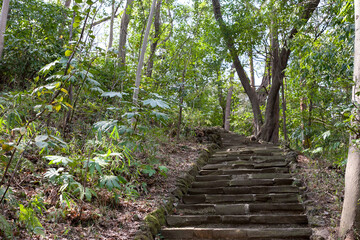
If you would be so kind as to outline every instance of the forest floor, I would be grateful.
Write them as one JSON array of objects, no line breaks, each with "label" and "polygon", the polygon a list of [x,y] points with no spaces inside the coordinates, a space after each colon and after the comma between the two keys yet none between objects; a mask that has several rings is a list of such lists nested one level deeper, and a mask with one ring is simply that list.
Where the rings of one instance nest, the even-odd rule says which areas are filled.
[{"label": "forest floor", "polygon": [[317,236],[316,240],[333,240],[337,239],[338,229],[340,221],[341,211],[343,199],[344,179],[344,169],[336,168],[325,160],[319,159],[312,159],[300,154],[298,158],[296,173],[300,178],[303,186],[302,188],[304,192],[304,202],[306,206],[309,223],[313,230],[313,235]]},{"label": "forest floor", "polygon": [[[81,223],[76,217],[79,211],[67,211],[65,217],[58,205],[52,203],[58,201],[56,197],[58,189],[53,188],[46,189],[43,184],[40,184],[43,174],[41,168],[35,175],[28,172],[23,173],[12,187],[16,200],[22,202],[22,197],[32,198],[30,196],[35,196],[40,192],[44,192],[46,196],[45,200],[46,211],[38,218],[46,231],[46,236],[42,237],[31,235],[23,226],[19,226],[14,232],[15,239],[27,240],[38,239],[69,239],[73,240],[80,239],[100,239],[113,240],[132,239],[139,227],[143,218],[152,211],[174,190],[176,178],[180,173],[188,169],[193,162],[197,159],[200,150],[206,148],[206,144],[199,144],[194,137],[179,142],[172,139],[165,143],[161,143],[159,148],[157,157],[162,165],[166,166],[169,169],[165,177],[157,174],[156,176],[139,179],[147,184],[147,193],[143,192],[139,198],[118,199],[116,203],[111,193],[105,191],[98,193],[97,199],[89,203],[83,203],[82,208]],[[9,219],[17,219],[15,211],[11,209],[5,209],[5,215]]]},{"label": "forest floor", "polygon": [[[139,227],[143,218],[157,207],[174,189],[176,178],[180,173],[186,171],[197,158],[199,151],[207,145],[198,143],[194,137],[179,142],[172,140],[162,143],[158,150],[158,157],[162,165],[166,166],[169,170],[166,177],[159,175],[142,179],[147,185],[148,192],[135,199],[120,199],[116,202],[111,194],[106,191],[99,193],[97,200],[83,204],[81,222],[75,219],[76,212],[67,212],[65,217],[59,207],[50,202],[56,202],[57,189],[52,188],[46,189],[46,185],[41,184],[42,175],[41,168],[34,174],[24,172],[13,186],[14,195],[21,203],[21,198],[33,196],[40,192],[46,193],[45,203],[47,207],[40,219],[43,226],[46,230],[46,237],[36,237],[20,226],[14,234],[16,239],[100,239],[113,240],[132,239]],[[344,180],[344,171],[333,167],[325,161],[318,159],[314,160],[300,154],[298,158],[297,167],[295,171],[301,179],[304,193],[304,203],[306,204],[310,225],[313,229],[315,234],[322,237],[317,239],[327,239],[332,240],[336,238],[340,218],[343,195]],[[6,209],[5,214],[9,219],[13,213],[13,219],[17,218],[11,209]]]}]

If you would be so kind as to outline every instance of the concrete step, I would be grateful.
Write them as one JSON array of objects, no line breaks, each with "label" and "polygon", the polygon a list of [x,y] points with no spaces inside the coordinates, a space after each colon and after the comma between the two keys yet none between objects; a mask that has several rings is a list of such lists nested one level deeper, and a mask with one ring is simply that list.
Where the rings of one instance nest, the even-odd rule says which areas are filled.
[{"label": "concrete step", "polygon": [[283,228],[279,227],[275,228],[262,228],[261,226],[257,228],[198,228],[194,227],[180,228],[164,228],[162,231],[162,235],[165,239],[170,240],[175,239],[179,240],[180,239],[186,240],[187,239],[208,239],[206,240],[215,239],[228,240],[232,239],[243,240],[251,239],[254,240],[267,239],[276,240],[285,239],[300,240],[309,239],[312,233],[311,228],[302,227],[296,228]]},{"label": "concrete step", "polygon": [[196,226],[208,224],[229,224],[233,225],[240,224],[307,224],[308,222],[307,216],[303,214],[261,214],[253,215],[247,214],[249,215],[173,215],[167,216],[166,220],[169,227],[179,227]]},{"label": "concrete step", "polygon": [[207,215],[211,214],[224,215],[242,215],[247,214],[270,213],[295,213],[302,213],[306,210],[303,205],[299,203],[256,203],[234,204],[208,204],[178,204],[176,212],[178,214],[200,214]]},{"label": "concrete step", "polygon": [[188,195],[184,195],[182,199],[183,203],[187,204],[208,203],[245,203],[243,202],[249,203],[258,202],[281,203],[295,203],[299,201],[299,195],[292,193],[271,193],[269,194],[208,194]]}]

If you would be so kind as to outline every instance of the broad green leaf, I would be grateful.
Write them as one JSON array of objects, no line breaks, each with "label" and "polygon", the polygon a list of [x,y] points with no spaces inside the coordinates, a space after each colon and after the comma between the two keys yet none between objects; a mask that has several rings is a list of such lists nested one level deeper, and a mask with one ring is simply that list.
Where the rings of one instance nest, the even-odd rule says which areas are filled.
[{"label": "broad green leaf", "polygon": [[93,125],[95,129],[100,130],[98,131],[106,132],[113,129],[113,127],[117,124],[118,120],[110,120],[106,121],[101,121],[97,122]]},{"label": "broad green leaf", "polygon": [[124,93],[116,92],[105,92],[100,96],[107,97],[111,97],[109,98],[116,97],[122,98],[123,94]]},{"label": "broad green leaf", "polygon": [[59,64],[59,60],[56,60],[48,64],[41,69],[39,70],[39,74],[41,74],[45,76],[49,73],[49,71],[53,70],[55,67],[58,62]]},{"label": "broad green leaf", "polygon": [[69,163],[73,162],[72,161],[72,160],[66,157],[54,155],[49,155],[45,157],[46,159],[50,161],[49,164],[58,164],[56,165],[63,164],[65,166]]},{"label": "broad green leaf", "polygon": [[65,53],[66,58],[67,57],[71,56],[71,55],[73,51],[69,50],[66,50]]},{"label": "broad green leaf", "polygon": [[100,178],[100,186],[103,187],[105,186],[109,191],[111,191],[115,188],[117,189],[121,189],[120,182],[118,177],[113,175],[105,175]]},{"label": "broad green leaf", "polygon": [[35,142],[42,142],[48,139],[48,135],[38,135],[37,137],[36,135]]},{"label": "broad green leaf", "polygon": [[163,100],[157,99],[146,99],[148,100],[144,100],[143,103],[145,105],[150,105],[152,107],[158,107],[166,109],[170,108],[169,107],[169,105],[165,102]]}]

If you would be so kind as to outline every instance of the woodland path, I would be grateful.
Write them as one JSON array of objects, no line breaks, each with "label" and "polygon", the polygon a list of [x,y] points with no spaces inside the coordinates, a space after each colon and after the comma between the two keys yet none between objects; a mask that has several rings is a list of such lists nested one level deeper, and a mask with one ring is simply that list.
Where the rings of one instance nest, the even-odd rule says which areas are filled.
[{"label": "woodland path", "polygon": [[311,235],[311,229],[308,225],[308,219],[304,212],[304,207],[301,201],[298,187],[294,185],[295,179],[289,172],[289,164],[282,149],[276,145],[253,143],[246,142],[244,137],[230,133],[221,133],[224,147],[213,154],[206,165],[200,170],[187,194],[182,199],[173,214],[167,217],[167,227],[162,228],[162,235],[166,240],[175,239],[274,239],[309,239]]}]

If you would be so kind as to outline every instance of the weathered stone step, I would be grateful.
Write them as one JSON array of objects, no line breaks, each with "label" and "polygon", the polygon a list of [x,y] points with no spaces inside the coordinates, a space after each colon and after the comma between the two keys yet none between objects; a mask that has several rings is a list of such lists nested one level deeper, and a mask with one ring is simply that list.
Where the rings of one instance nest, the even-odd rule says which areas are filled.
[{"label": "weathered stone step", "polygon": [[208,215],[206,214],[229,215],[239,215],[261,213],[301,213],[305,210],[303,205],[299,203],[252,203],[248,204],[178,204],[176,213],[183,214],[201,214]]},{"label": "weathered stone step", "polygon": [[171,215],[166,218],[167,224],[171,227],[176,227],[197,226],[205,224],[307,224],[308,220],[306,215],[294,214],[260,214],[256,215]]},{"label": "weathered stone step", "polygon": [[280,228],[282,227],[274,228],[211,228],[204,228],[189,227],[185,228],[166,228],[162,230],[162,234],[164,238],[168,240],[177,239],[208,239],[206,240],[214,239],[229,240],[233,239],[242,240],[253,239],[251,240],[260,239],[269,239],[274,240],[287,239],[298,240],[309,239],[312,233],[311,228]]},{"label": "weathered stone step", "polygon": [[195,177],[195,181],[199,182],[204,181],[213,181],[222,180],[241,179],[265,179],[284,178],[291,178],[292,176],[291,174],[287,173],[253,173],[253,174],[233,175],[198,175]]},{"label": "weathered stone step", "polygon": [[197,182],[193,182],[191,186],[193,188],[209,188],[226,187],[247,186],[263,186],[284,185],[290,185],[294,182],[294,178],[285,178],[263,179],[246,179],[238,178],[240,179],[234,178],[236,179],[227,180],[205,181]]},{"label": "weathered stone step", "polygon": [[288,173],[289,171],[290,170],[286,167],[280,167],[282,168],[276,167],[271,167],[273,168],[257,169],[231,169],[211,170],[201,170],[199,171],[199,175],[238,175],[256,173]]},{"label": "weathered stone step", "polygon": [[254,169],[261,168],[280,167],[285,167],[289,164],[285,161],[279,160],[280,161],[266,162],[259,162],[261,163],[247,161],[249,162],[238,162],[232,163],[227,162],[216,164],[209,164],[205,165],[202,169],[204,170],[229,169]]},{"label": "weathered stone step", "polygon": [[284,153],[285,152],[281,149],[276,147],[270,148],[257,147],[254,147],[250,148],[241,148],[241,150],[235,150],[227,151],[229,150],[223,151],[218,151],[212,155],[215,156],[222,156],[227,155],[225,156],[239,155],[239,156],[243,155],[262,156],[268,156],[283,155]]},{"label": "weathered stone step", "polygon": [[285,157],[281,156],[273,156],[267,157],[269,156],[263,157],[256,157],[252,156],[248,155],[250,156],[234,157],[236,156],[228,157],[223,157],[209,158],[209,164],[234,163],[258,163],[275,162],[282,161],[286,162],[286,161]]},{"label": "weathered stone step", "polygon": [[280,186],[263,186],[241,187],[223,187],[201,188],[190,188],[188,191],[189,194],[255,194],[276,193],[299,193],[299,191],[298,187],[294,186],[282,185],[278,185]]},{"label": "weathered stone step", "polygon": [[294,203],[299,201],[299,195],[292,193],[272,193],[268,194],[210,194],[188,195],[184,195],[182,199],[183,203],[187,204],[206,203],[230,203],[251,202],[264,202],[281,203],[279,202],[286,203]]}]

